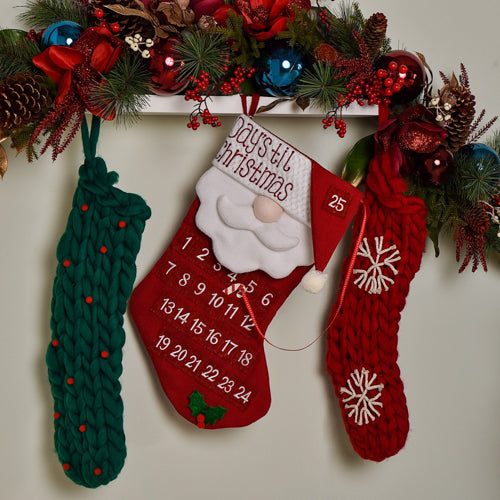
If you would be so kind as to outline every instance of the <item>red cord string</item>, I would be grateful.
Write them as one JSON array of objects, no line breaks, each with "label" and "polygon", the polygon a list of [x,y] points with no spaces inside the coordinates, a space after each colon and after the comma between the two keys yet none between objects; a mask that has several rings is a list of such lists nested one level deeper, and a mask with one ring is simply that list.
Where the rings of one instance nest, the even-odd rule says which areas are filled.
[{"label": "red cord string", "polygon": [[362,202],[363,211],[359,234],[357,238],[349,264],[346,276],[339,297],[338,305],[335,314],[331,318],[326,328],[318,336],[305,346],[300,348],[286,348],[276,345],[267,339],[265,335],[260,328],[243,284],[239,283],[230,286],[222,291],[228,295],[235,292],[242,298],[257,331],[263,340],[273,347],[282,351],[295,352],[301,351],[307,349],[319,340],[329,329],[335,321],[342,306],[349,282],[351,278],[357,254],[363,238],[367,219],[367,211],[364,202]]}]

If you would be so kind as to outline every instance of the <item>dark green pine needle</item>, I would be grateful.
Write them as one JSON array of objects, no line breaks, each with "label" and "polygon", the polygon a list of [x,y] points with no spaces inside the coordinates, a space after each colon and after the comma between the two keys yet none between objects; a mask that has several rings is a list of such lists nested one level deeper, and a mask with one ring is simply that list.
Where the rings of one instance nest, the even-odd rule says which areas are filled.
[{"label": "dark green pine needle", "polygon": [[63,0],[28,0],[23,8],[25,9],[18,17],[19,21],[31,29],[41,30],[46,28],[51,24],[63,20],[75,22],[84,28],[90,27],[92,20],[91,12],[88,7],[77,1]]},{"label": "dark green pine needle", "polygon": [[181,42],[176,48],[179,55],[184,64],[180,72],[180,78],[198,77],[202,71],[206,71],[212,81],[220,79],[225,73],[224,68],[227,63],[228,52],[226,43],[223,36],[218,34],[211,34],[185,31],[182,37]]},{"label": "dark green pine needle", "polygon": [[147,106],[149,99],[150,89],[148,84],[150,73],[143,59],[134,54],[125,52],[117,61],[109,73],[104,76],[104,81],[92,89],[91,98],[92,105],[104,111],[104,117],[108,117],[116,114],[117,123],[131,124],[137,121],[143,108]]},{"label": "dark green pine needle", "polygon": [[332,110],[338,106],[337,99],[342,93],[345,93],[345,80],[341,78],[337,78],[338,70],[329,65],[317,62],[313,65],[312,70],[307,69],[301,79],[297,89],[299,96],[310,99],[312,105],[319,107],[326,112]]}]

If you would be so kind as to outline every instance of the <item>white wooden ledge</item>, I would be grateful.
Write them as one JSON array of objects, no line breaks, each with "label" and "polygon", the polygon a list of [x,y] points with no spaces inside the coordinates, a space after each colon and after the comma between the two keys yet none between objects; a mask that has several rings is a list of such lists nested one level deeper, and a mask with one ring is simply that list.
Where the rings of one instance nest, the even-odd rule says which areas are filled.
[{"label": "white wooden ledge", "polygon": [[[142,110],[142,113],[154,115],[189,115],[192,111],[195,103],[192,101],[186,101],[183,95],[163,96],[155,96],[150,96],[150,101],[149,106]],[[260,116],[285,117],[289,116],[300,117],[323,117],[324,115],[320,108],[310,106],[304,112],[294,101],[280,102],[274,108],[259,115]],[[215,96],[210,98],[209,108],[213,114],[222,116],[242,114],[241,100],[239,95],[231,96]],[[360,106],[356,103],[352,103],[343,113],[343,117],[370,117],[377,116],[378,111],[377,106]],[[277,99],[276,97],[260,97],[259,106],[265,106]]]}]

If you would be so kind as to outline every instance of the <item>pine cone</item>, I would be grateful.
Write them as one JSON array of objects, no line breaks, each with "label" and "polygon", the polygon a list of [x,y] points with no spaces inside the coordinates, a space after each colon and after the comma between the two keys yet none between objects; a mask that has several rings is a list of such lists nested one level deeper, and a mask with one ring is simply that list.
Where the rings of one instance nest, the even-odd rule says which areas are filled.
[{"label": "pine cone", "polygon": [[386,34],[387,24],[387,17],[382,13],[375,13],[367,20],[362,37],[367,47],[371,59],[375,58],[379,52]]},{"label": "pine cone", "polygon": [[475,204],[468,209],[464,216],[465,221],[475,233],[482,234],[486,232],[490,228],[491,222],[489,215],[482,204]]},{"label": "pine cone", "polygon": [[41,115],[44,109],[48,108],[52,103],[52,99],[47,88],[43,86],[44,78],[39,75],[32,75],[28,72],[20,72],[7,77],[4,81],[0,83],[0,127],[9,129],[21,127],[38,119]]},{"label": "pine cone", "polygon": [[472,94],[469,88],[459,84],[454,74],[451,79],[439,92],[440,101],[443,104],[449,103],[452,107],[450,111],[451,118],[447,123],[447,129],[448,135],[447,139],[448,147],[453,153],[459,150],[467,141],[469,133],[470,127],[474,119],[475,111],[475,98]]},{"label": "pine cone", "polygon": [[153,39],[156,34],[152,25],[148,20],[138,16],[127,16],[119,14],[107,8],[108,5],[119,5],[123,7],[140,10],[139,5],[133,0],[94,0],[94,4],[96,8],[101,8],[105,14],[102,20],[109,25],[116,23],[120,26],[120,31],[115,35],[124,40],[128,36],[133,36],[136,34],[140,34],[144,40],[149,38]]}]

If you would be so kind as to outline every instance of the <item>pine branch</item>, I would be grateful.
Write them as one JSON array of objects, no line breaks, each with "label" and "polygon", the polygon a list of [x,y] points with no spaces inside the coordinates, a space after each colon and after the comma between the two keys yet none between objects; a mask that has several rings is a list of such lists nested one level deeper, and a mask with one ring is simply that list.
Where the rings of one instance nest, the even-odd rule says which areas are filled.
[{"label": "pine branch", "polygon": [[235,12],[229,11],[226,21],[226,27],[216,27],[212,32],[222,36],[225,41],[231,43],[231,49],[234,62],[245,68],[251,67],[260,55],[260,51],[264,46],[264,42],[259,42],[253,37],[247,36],[243,28],[243,17],[236,14]]},{"label": "pine branch", "polygon": [[345,80],[338,77],[339,71],[330,65],[317,62],[313,65],[312,70],[307,69],[302,76],[297,88],[297,92],[300,97],[310,99],[313,106],[319,107],[326,112],[335,109],[338,105],[337,98],[341,95],[346,92],[345,85]]},{"label": "pine branch", "polygon": [[316,18],[311,18],[310,11],[300,10],[296,4],[292,5],[295,15],[293,21],[287,21],[287,30],[278,33],[276,38],[284,39],[288,39],[291,46],[293,46],[297,43],[307,51],[312,54],[314,50],[322,41],[322,40],[317,29],[318,21]]},{"label": "pine branch", "polygon": [[353,35],[353,30],[357,33],[363,33],[366,23],[366,21],[357,3],[351,3],[347,1],[342,1],[334,11],[331,20],[332,29],[326,33],[326,41],[332,45],[337,50],[346,58],[355,58],[360,56],[359,47],[358,43]]},{"label": "pine branch", "polygon": [[132,124],[139,120],[142,109],[146,107],[149,101],[150,88],[148,82],[150,78],[150,73],[142,58],[135,57],[135,55],[125,52],[117,61],[102,83],[96,85],[92,88],[90,97],[92,106],[103,111],[104,118],[116,115],[116,123]]},{"label": "pine branch", "polygon": [[228,48],[223,36],[219,34],[192,32],[185,30],[182,37],[181,42],[177,45],[176,50],[179,54],[184,64],[179,76],[182,80],[191,76],[198,77],[202,71],[206,71],[211,81],[218,81],[225,73],[224,67],[228,64],[229,52]]},{"label": "pine branch", "polygon": [[476,203],[480,200],[488,201],[491,197],[498,190],[500,167],[494,160],[488,160],[482,161],[475,158],[471,158],[458,153],[455,157],[455,174],[452,179],[451,187],[458,197],[472,203]]},{"label": "pine branch", "polygon": [[41,74],[40,70],[33,65],[32,60],[34,56],[40,53],[40,49],[35,42],[25,39],[26,32],[18,30],[0,30],[0,80],[4,79],[8,76],[21,71],[27,71],[33,74]]},{"label": "pine branch", "polygon": [[92,20],[88,6],[80,2],[72,0],[28,0],[25,6],[25,11],[18,16],[18,20],[31,29],[35,29],[39,30],[47,28],[51,24],[63,20],[75,22],[84,28],[88,27],[92,24]]}]

